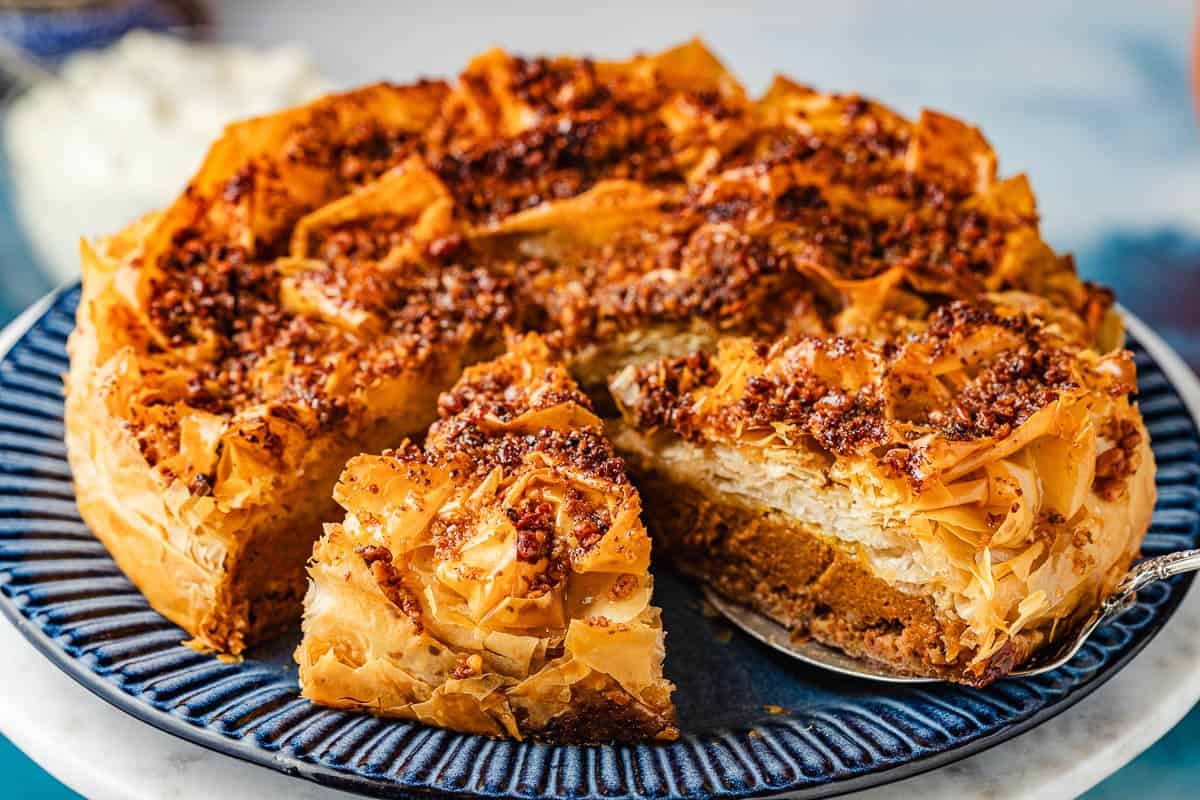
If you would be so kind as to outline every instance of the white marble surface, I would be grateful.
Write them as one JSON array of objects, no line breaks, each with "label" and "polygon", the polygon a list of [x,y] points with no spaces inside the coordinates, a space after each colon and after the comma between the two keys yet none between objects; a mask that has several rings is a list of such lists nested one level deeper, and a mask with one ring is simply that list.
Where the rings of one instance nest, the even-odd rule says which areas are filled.
[{"label": "white marble surface", "polygon": [[[47,770],[84,796],[98,800],[253,800],[281,796],[302,800],[326,800],[351,796],[212,752],[160,731],[121,712],[84,689],[42,657],[12,624],[0,621],[0,731]],[[1090,697],[1053,720],[981,754],[906,781],[861,793],[858,797],[876,800],[917,797],[927,800],[997,800],[1073,798],[1123,766],[1175,725],[1200,697],[1200,590],[1191,591],[1171,622],[1128,667]],[[1136,319],[1129,320],[1130,328],[1157,358],[1184,395],[1194,416],[1200,419],[1200,384],[1188,368]],[[0,335],[0,354],[6,352],[16,334],[40,312],[36,305]]]}]

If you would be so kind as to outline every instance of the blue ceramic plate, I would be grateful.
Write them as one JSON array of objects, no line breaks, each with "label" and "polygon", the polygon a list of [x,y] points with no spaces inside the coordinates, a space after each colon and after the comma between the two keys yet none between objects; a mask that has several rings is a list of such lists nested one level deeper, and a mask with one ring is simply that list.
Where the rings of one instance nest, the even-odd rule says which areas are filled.
[{"label": "blue ceramic plate", "polygon": [[[1039,678],[1002,681],[982,692],[945,684],[906,688],[839,678],[799,665],[702,614],[697,590],[660,566],[656,594],[669,635],[667,673],[676,683],[682,739],[671,744],[603,747],[551,746],[500,741],[313,706],[299,697],[290,656],[295,636],[252,653],[241,663],[231,665],[181,646],[185,633],[152,610],[77,515],[64,449],[60,376],[67,368],[65,346],[79,294],[75,289],[59,294],[21,321],[17,339],[0,364],[0,608],[51,661],[102,698],[158,728],[224,753],[297,776],[367,794],[394,796],[419,792],[493,797],[596,798],[744,797],[791,791],[798,797],[821,797],[897,780],[982,750],[1056,715],[1094,690],[1137,654],[1172,615],[1191,582],[1187,577],[1152,586],[1120,621],[1100,631],[1069,665]],[[1140,374],[1141,400],[1158,462],[1158,505],[1145,550],[1151,554],[1195,546],[1200,525],[1200,438],[1180,392],[1195,395],[1194,382],[1156,337],[1135,324],[1143,344],[1132,340]],[[1179,390],[1142,346],[1147,344],[1186,387]]]}]

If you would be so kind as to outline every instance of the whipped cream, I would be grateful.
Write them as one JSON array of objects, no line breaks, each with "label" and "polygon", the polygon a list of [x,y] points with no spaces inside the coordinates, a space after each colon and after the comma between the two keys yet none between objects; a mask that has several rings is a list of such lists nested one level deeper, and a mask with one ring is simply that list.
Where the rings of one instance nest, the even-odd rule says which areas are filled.
[{"label": "whipped cream", "polygon": [[199,166],[206,151],[228,122],[301,103],[328,92],[331,87],[302,50],[290,46],[258,52],[236,46],[193,43],[163,35],[134,31],[108,50],[79,53],[66,61],[57,77],[38,84],[16,101],[5,117],[5,141],[17,212],[46,268],[56,280],[67,281],[78,275],[78,238],[112,233],[144,213],[163,206],[179,194]]}]

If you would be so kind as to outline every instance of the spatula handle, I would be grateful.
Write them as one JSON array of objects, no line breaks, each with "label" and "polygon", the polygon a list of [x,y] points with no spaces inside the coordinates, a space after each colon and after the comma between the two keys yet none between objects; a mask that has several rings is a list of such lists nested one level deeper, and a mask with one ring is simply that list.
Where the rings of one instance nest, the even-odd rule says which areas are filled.
[{"label": "spatula handle", "polygon": [[1132,602],[1137,592],[1151,583],[1184,573],[1200,570],[1200,549],[1190,549],[1165,554],[1147,559],[1137,564],[1129,571],[1105,604],[1104,616],[1108,617],[1128,607]]}]

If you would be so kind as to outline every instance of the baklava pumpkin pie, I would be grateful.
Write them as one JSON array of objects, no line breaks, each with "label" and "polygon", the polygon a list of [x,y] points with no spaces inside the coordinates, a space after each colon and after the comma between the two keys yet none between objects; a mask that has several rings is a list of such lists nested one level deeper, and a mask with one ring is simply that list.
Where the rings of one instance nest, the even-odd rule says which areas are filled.
[{"label": "baklava pumpkin pie", "polygon": [[423,448],[413,444],[350,460],[334,492],[347,514],[343,523],[328,525],[313,554],[301,643],[296,653],[304,695],[323,705],[360,709],[486,735],[582,742],[675,738],[672,684],[663,677],[664,637],[658,609],[651,605],[650,539],[640,519],[641,504],[588,401],[539,338],[531,334],[498,359],[471,367],[440,403],[441,417],[430,429]]},{"label": "baklava pumpkin pie", "polygon": [[[503,353],[505,329],[542,335],[602,416],[617,414],[609,379],[624,373],[619,402],[630,412],[628,369],[733,351],[727,340],[774,348],[774,342],[823,341],[885,360],[939,321],[951,302],[1022,317],[1075,359],[1107,358],[1105,371],[1125,362],[1111,292],[1080,280],[1070,256],[1056,254],[1041,238],[1033,193],[1025,176],[999,177],[995,153],[975,127],[931,110],[912,120],[856,95],[827,94],[779,77],[756,99],[697,41],[656,54],[612,62],[569,57],[519,58],[494,49],[473,59],[456,82],[380,83],[228,127],[178,200],[114,236],[83,246],[83,288],[67,383],[66,434],[81,514],[155,608],[185,628],[199,646],[236,654],[295,623],[307,585],[305,565],[323,525],[356,510],[360,493],[335,486],[350,459],[420,439],[438,416],[437,399],[469,367]],[[1144,532],[1146,497],[1136,492],[1154,467],[1143,453],[1131,484],[1113,479],[1105,519],[1123,520],[1129,532],[1079,569],[1114,575]],[[1088,362],[1076,387],[1057,383],[1018,403],[1104,408],[1136,386],[1132,374],[1104,386],[1091,378]],[[1141,453],[1136,406],[1129,405],[1119,452],[1094,419],[1097,476],[1129,470],[1117,453]],[[647,457],[631,432],[668,449],[646,416],[634,416],[620,438],[644,475],[662,477],[665,455]],[[1007,432],[968,420],[955,433],[931,416],[927,433],[958,448]],[[928,412],[959,414],[946,398],[990,365],[944,375]],[[998,675],[1028,649],[1014,645],[1008,662],[993,653],[982,673],[947,664],[946,674],[979,683]],[[1050,615],[1064,620],[1095,597],[1092,591],[1070,593]],[[390,549],[393,560],[352,558],[355,574],[372,575],[407,557]],[[537,728],[513,709],[511,734]],[[915,582],[898,582],[905,598],[921,591]],[[962,475],[978,493],[984,472]],[[847,452],[814,458],[844,465]],[[975,542],[989,533],[959,524]],[[784,557],[797,539],[778,541]],[[992,647],[978,640],[973,659]]]}]

